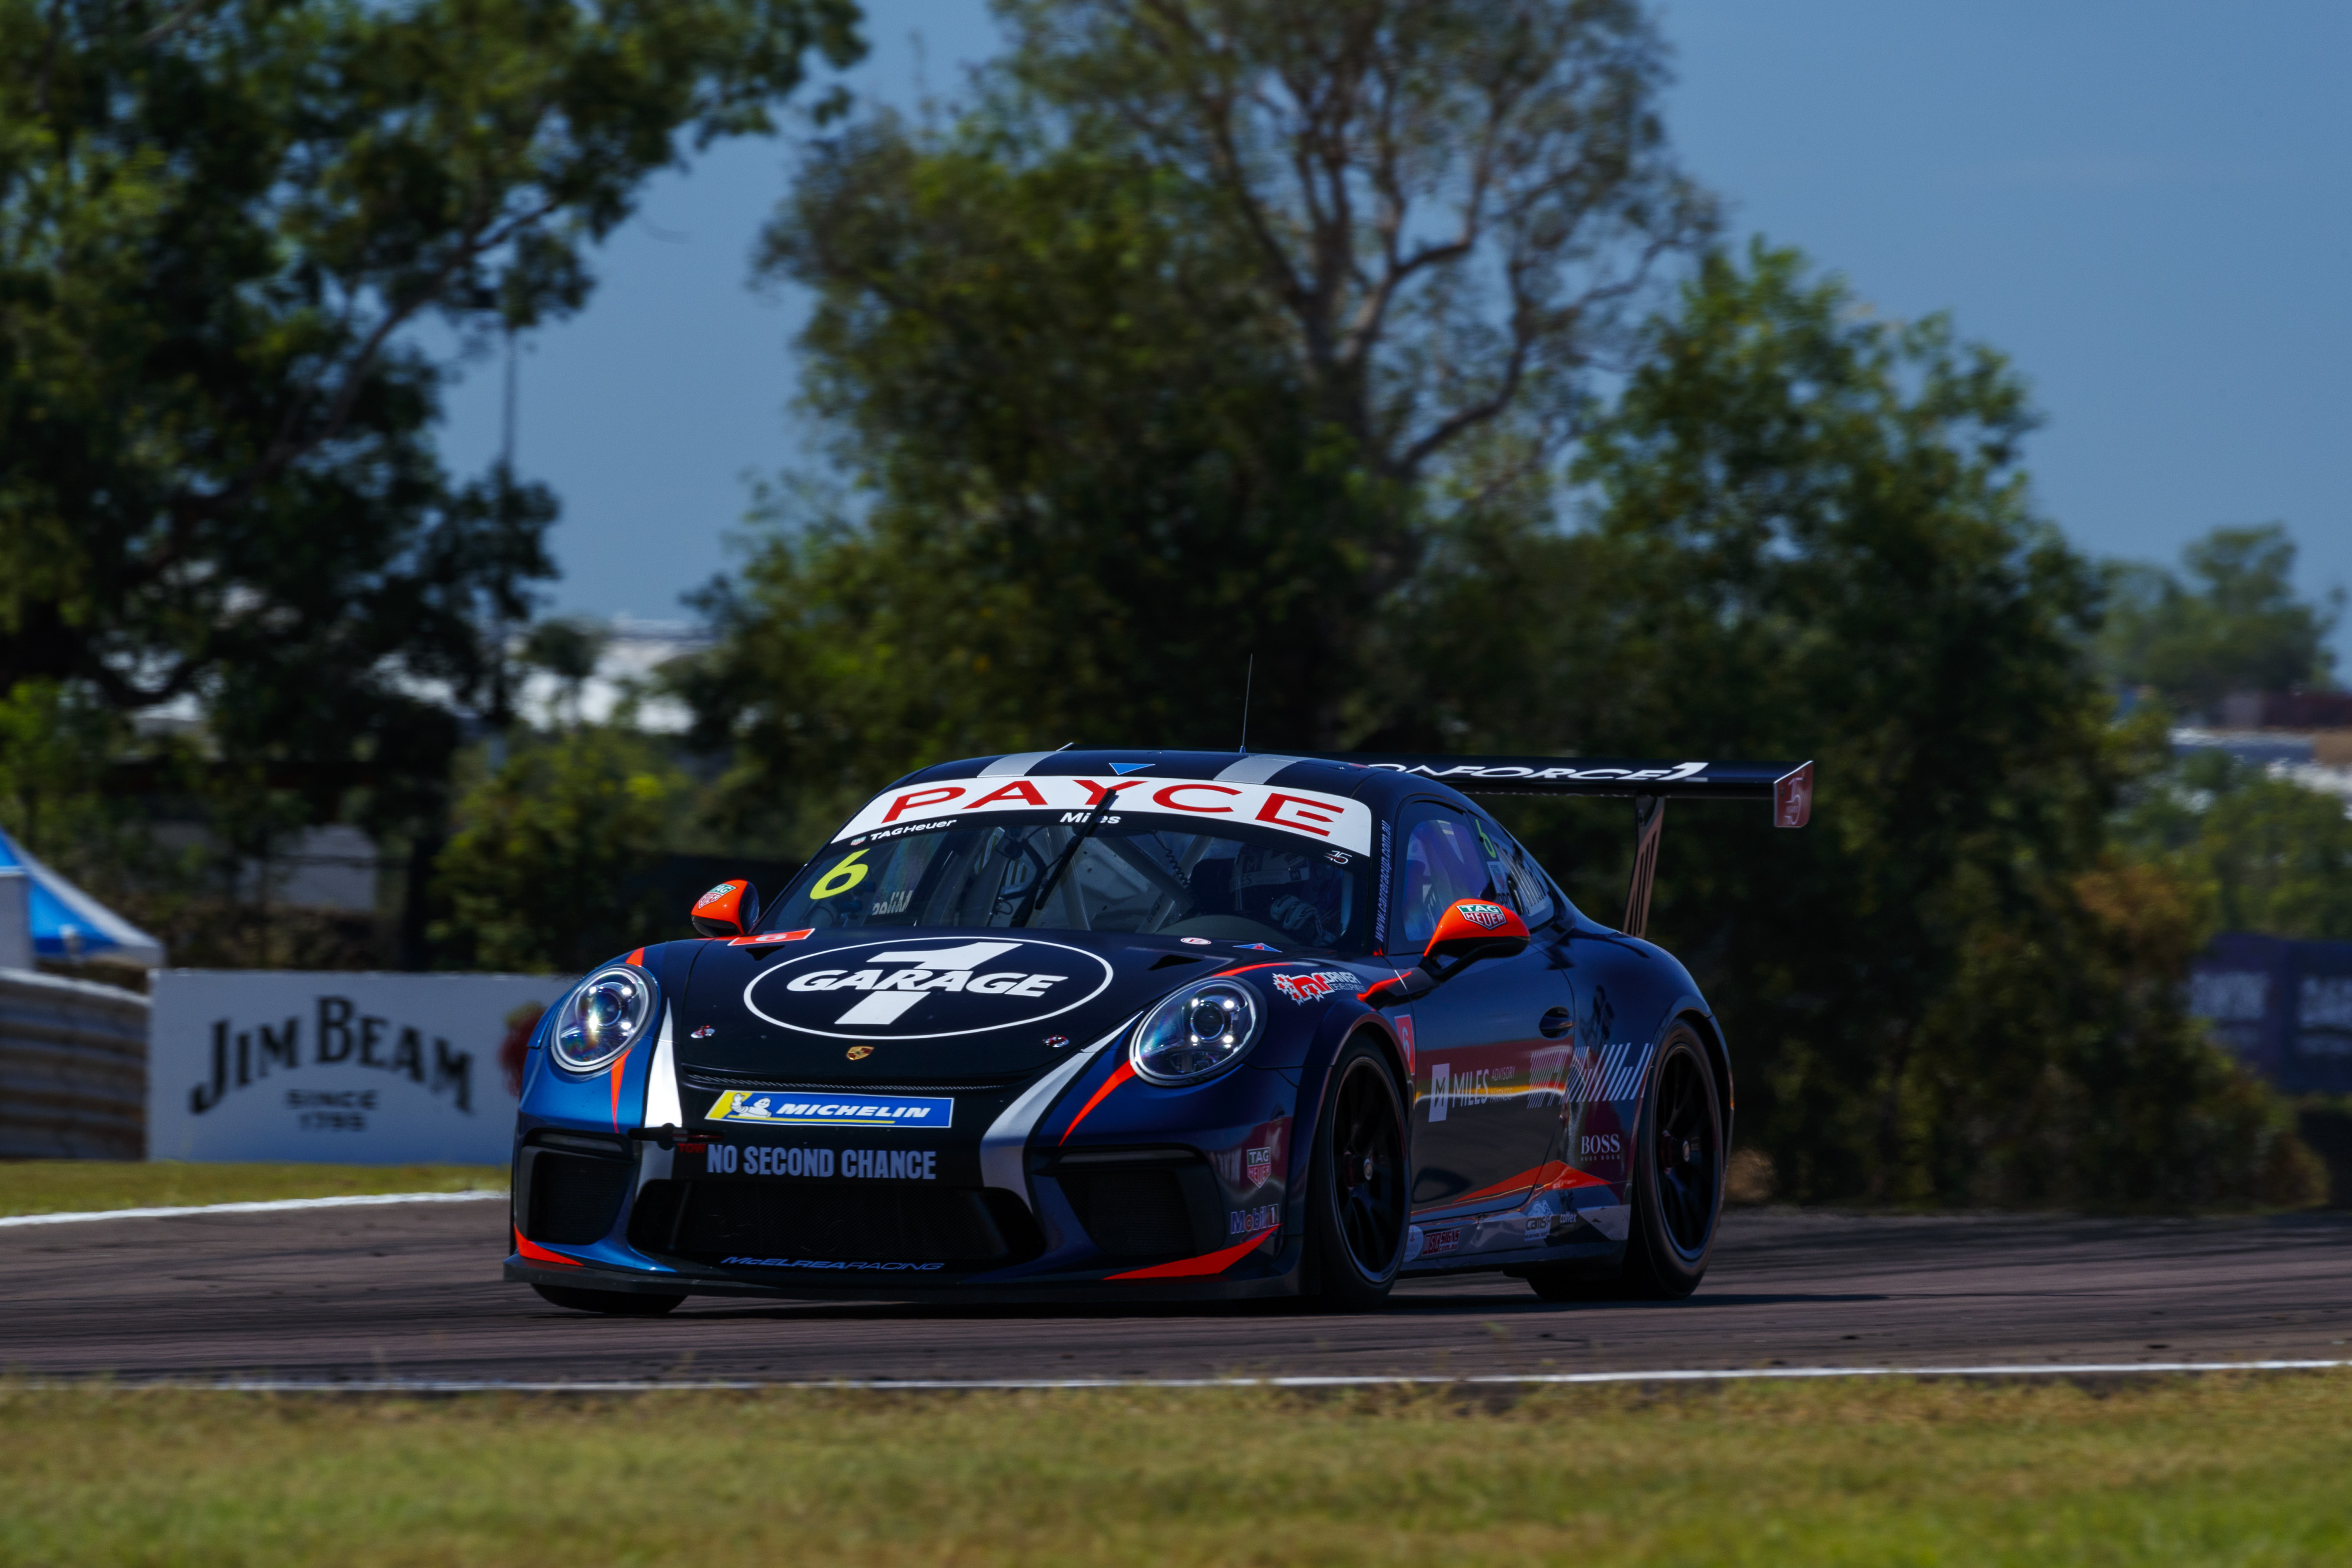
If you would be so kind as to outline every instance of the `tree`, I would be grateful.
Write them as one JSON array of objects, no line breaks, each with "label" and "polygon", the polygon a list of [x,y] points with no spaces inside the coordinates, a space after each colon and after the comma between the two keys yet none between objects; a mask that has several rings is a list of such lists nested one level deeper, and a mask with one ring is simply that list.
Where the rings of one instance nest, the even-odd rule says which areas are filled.
[{"label": "tree", "polygon": [[743,580],[708,600],[722,644],[688,677],[706,744],[734,747],[742,820],[801,842],[840,796],[931,756],[1117,734],[1146,744],[1229,744],[1239,734],[1245,660],[1256,657],[1252,735],[1287,746],[1336,745],[1381,728],[1386,613],[1463,494],[1497,470],[1540,470],[1589,398],[1588,369],[1612,345],[1615,312],[1664,256],[1703,230],[1708,210],[1667,160],[1653,111],[1662,49],[1634,6],[1616,5],[1120,5],[1078,2],[1008,6],[1015,47],[965,117],[937,130],[878,120],[815,147],[762,255],[761,270],[818,293],[804,339],[810,405],[835,423],[857,505],[807,509],[786,489]]},{"label": "tree", "polygon": [[[1725,1019],[1739,1070],[1741,1136],[1768,1151],[1795,1194],[1948,1201],[2179,1201],[2257,1188],[2272,1125],[2179,1011],[2193,924],[2163,873],[2125,873],[2105,857],[2105,818],[2137,766],[2086,656],[2099,605],[2095,572],[2027,507],[2019,449],[2033,421],[2024,387],[1996,353],[1959,344],[1942,319],[1895,324],[1863,317],[1840,282],[1809,277],[1795,255],[1757,246],[1745,262],[1712,256],[1690,284],[1577,465],[1593,504],[1589,528],[1559,529],[1535,514],[1500,517],[1444,560],[1419,599],[1425,743],[1511,751],[1816,758],[1821,784],[1811,829],[1771,832],[1760,813],[1672,812],[1652,925],[1693,967]],[[1618,810],[1512,812],[1586,906],[1607,919],[1622,898],[1631,833]],[[2189,1166],[2176,1161],[2200,1118],[2233,1094],[2254,1108]]]},{"label": "tree", "polygon": [[1531,457],[1555,451],[1574,429],[1591,362],[1657,261],[1699,239],[1712,221],[1712,204],[1674,168],[1654,106],[1666,78],[1664,46],[1639,5],[1622,0],[1339,0],[1312,5],[1234,0],[1007,0],[1000,8],[1014,37],[1009,79],[1067,120],[1075,144],[1126,146],[1195,190],[1285,323],[1300,380],[1318,417],[1341,432],[1374,475],[1407,484],[1432,473],[1466,436],[1508,420],[1538,434]]},{"label": "tree", "polygon": [[[2263,1090],[2212,1051],[2180,1009],[2195,887],[2106,853],[2107,815],[2145,759],[2093,669],[2098,573],[2028,507],[2020,448],[2034,422],[2023,385],[1995,352],[1958,343],[1947,321],[1876,322],[1787,252],[1706,256],[1669,309],[1625,338],[1572,309],[1528,311],[1579,339],[1526,340],[1546,375],[1513,382],[1515,302],[1479,337],[1444,301],[1518,252],[1495,235],[1455,274],[1433,261],[1366,313],[1386,266],[1379,214],[1381,128],[1417,124],[1400,171],[1476,167],[1464,120],[1370,109],[1410,79],[1475,84],[1491,58],[1437,24],[1468,9],[1240,8],[1071,3],[1013,7],[1017,48],[978,110],[941,129],[871,124],[826,144],[805,167],[768,265],[819,291],[807,337],[810,401],[841,430],[851,501],[782,499],[743,578],[708,599],[722,636],[686,677],[708,745],[733,747],[738,821],[802,847],[853,794],[924,759],[1115,736],[1142,743],[1230,745],[1240,653],[1258,647],[1258,745],[1818,758],[1822,794],[1809,834],[1771,833],[1762,818],[1676,811],[1654,921],[1730,1021],[1744,1138],[1761,1142],[1802,1197],[2176,1204],[2288,1192],[2300,1167]],[[1512,808],[1511,816],[1597,915],[1622,898],[1629,838],[1622,810]],[[1339,289],[1369,334],[1350,372],[1276,256]],[[1613,343],[1629,352],[1623,393],[1609,407],[1559,380]],[[1619,8],[1558,5],[1477,13],[1626,32]],[[1471,364],[1506,399],[1490,415],[1461,380]],[[1643,246],[1620,225],[1621,273],[1640,274]],[[1401,255],[1440,225],[1398,218]]]},{"label": "tree", "polygon": [[583,6],[552,0],[244,0],[170,6],[149,0],[0,0],[0,693],[37,680],[79,686],[124,714],[194,699],[224,756],[334,765],[307,776],[327,800],[355,776],[432,792],[457,736],[450,706],[479,706],[492,689],[501,629],[524,616],[553,500],[502,470],[459,488],[442,474],[430,445],[438,376],[411,330],[433,318],[476,341],[578,309],[590,289],[586,249],[625,217],[644,180],[693,142],[768,128],[770,105],[798,83],[812,50],[842,63],[857,52],[850,0],[666,0]]},{"label": "tree", "polygon": [[656,743],[620,724],[577,726],[527,744],[465,791],[457,806],[457,831],[439,857],[440,885],[451,912],[432,934],[446,959],[461,967],[575,974],[619,951],[674,934],[677,915],[646,885],[645,878],[683,805],[688,784]]},{"label": "tree", "polygon": [[[822,289],[807,335],[810,401],[844,431],[842,453],[866,485],[871,504],[854,524],[803,490],[771,495],[775,530],[738,582],[707,600],[723,636],[688,684],[711,745],[733,744],[747,816],[780,838],[819,830],[839,790],[866,789],[922,757],[1119,734],[1171,743],[1231,743],[1240,725],[1245,654],[1258,653],[1265,732],[1307,723],[1337,689],[1294,677],[1348,667],[1346,585],[1366,530],[1359,473],[1344,450],[1320,446],[1266,313],[1182,187],[1127,159],[1072,152],[1013,167],[986,141],[923,150],[887,124],[828,147],[807,173],[771,254]],[[794,798],[810,800],[795,830],[777,820]]]},{"label": "tree", "polygon": [[2343,800],[2279,779],[2221,752],[2193,752],[2144,784],[2118,823],[2118,841],[2127,853],[2168,870],[2204,893],[2206,923],[2214,928],[2306,939],[2352,940],[2352,823]]},{"label": "tree", "polygon": [[2300,600],[2291,583],[2296,549],[2283,525],[2273,523],[2255,527],[2218,527],[2183,550],[2188,583],[2161,567],[2119,562],[2110,568],[2110,608],[2098,643],[2103,671],[2116,685],[2151,687],[2176,710],[2189,714],[2210,714],[2233,691],[2279,692],[2329,684],[2334,657],[2326,645],[2345,598],[2339,587],[2320,605]]}]

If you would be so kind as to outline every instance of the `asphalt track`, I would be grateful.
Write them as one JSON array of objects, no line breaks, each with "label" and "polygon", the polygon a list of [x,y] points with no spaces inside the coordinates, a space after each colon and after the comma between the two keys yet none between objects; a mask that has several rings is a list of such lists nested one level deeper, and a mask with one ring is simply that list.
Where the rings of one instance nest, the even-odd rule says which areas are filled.
[{"label": "asphalt track", "polygon": [[1732,1211],[1700,1294],[1677,1304],[1546,1304],[1517,1281],[1474,1277],[1409,1284],[1381,1314],[1340,1318],[1284,1305],[1169,1309],[949,1309],[896,1304],[768,1304],[698,1298],[664,1320],[609,1320],[556,1310],[499,1278],[506,1207],[488,1201],[116,1219],[0,1230],[0,1372],[45,1380],[104,1375],[130,1382],[262,1376],[310,1380],[751,1380],[1201,1377],[1223,1375],[1471,1376],[1630,1370],[2006,1364],[2047,1367],[2352,1358],[2352,1215],[2303,1215],[2247,1220],[2106,1220],[2002,1217],[1885,1218],[1777,1210]]}]

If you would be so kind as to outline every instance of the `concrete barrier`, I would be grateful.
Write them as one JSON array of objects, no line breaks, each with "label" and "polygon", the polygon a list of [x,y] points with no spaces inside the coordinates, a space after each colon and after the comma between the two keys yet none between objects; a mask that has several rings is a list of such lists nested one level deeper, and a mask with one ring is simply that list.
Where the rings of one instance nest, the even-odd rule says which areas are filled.
[{"label": "concrete barrier", "polygon": [[138,1159],[145,1154],[146,1072],[151,1006],[148,998],[114,988],[23,970],[0,969],[0,1155]]}]

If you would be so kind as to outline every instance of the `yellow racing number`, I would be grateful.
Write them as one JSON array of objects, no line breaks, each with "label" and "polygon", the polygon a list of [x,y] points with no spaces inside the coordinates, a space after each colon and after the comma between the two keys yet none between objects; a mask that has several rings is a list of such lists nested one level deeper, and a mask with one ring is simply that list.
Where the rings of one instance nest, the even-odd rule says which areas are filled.
[{"label": "yellow racing number", "polygon": [[812,900],[823,900],[850,890],[863,882],[871,869],[861,862],[866,850],[860,849],[853,852],[834,866],[813,887],[809,895]]}]

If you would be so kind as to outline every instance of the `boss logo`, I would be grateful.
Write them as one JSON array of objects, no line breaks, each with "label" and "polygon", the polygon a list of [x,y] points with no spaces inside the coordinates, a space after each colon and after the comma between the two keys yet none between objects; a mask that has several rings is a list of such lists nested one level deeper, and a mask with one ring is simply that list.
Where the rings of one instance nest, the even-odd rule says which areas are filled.
[{"label": "boss logo", "polygon": [[1583,1157],[1622,1158],[1622,1149],[1621,1134],[1583,1134],[1580,1139],[1580,1153]]}]

